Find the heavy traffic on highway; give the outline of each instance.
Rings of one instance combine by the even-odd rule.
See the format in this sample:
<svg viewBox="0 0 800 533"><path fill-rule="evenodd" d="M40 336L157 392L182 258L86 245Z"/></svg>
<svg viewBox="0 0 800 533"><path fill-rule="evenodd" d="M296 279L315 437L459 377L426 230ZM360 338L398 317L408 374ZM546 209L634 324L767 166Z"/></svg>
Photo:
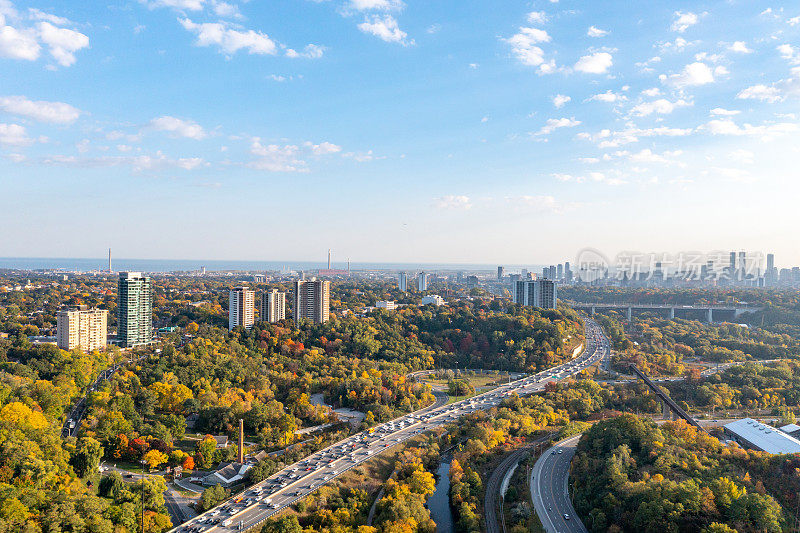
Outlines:
<svg viewBox="0 0 800 533"><path fill-rule="evenodd" d="M504 399L515 393L521 396L541 391L546 384L572 376L602 359L608 350L600 326L592 320L585 319L586 347L580 355L565 364L506 384L492 390L449 405L432 406L398 418L347 438L283 469L217 507L173 529L175 533L224 532L248 530L301 499L338 476L375 455L423 432L455 421L461 416L498 405Z"/></svg>

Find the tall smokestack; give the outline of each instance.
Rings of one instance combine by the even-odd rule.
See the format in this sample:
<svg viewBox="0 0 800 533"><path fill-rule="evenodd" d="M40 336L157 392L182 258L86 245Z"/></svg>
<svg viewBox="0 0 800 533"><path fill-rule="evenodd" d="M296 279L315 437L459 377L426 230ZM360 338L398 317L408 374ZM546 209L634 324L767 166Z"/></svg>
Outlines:
<svg viewBox="0 0 800 533"><path fill-rule="evenodd" d="M244 448L243 423L243 419L239 419L239 425L238 448L238 453L237 460L240 464L244 464Z"/></svg>
<svg viewBox="0 0 800 533"><path fill-rule="evenodd" d="M108 271L109 273L112 272L111 259L111 249L109 246L108 253Z"/></svg>
<svg viewBox="0 0 800 533"><path fill-rule="evenodd" d="M328 249L328 258L327 267L330 271L331 267L331 249Z"/></svg>

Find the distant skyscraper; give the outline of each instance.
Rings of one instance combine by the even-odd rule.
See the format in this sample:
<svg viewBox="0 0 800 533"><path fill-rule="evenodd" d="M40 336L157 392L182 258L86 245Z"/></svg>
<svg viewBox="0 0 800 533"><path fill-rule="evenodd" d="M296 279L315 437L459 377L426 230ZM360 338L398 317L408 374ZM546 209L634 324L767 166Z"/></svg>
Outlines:
<svg viewBox="0 0 800 533"><path fill-rule="evenodd" d="M400 291L405 292L409 289L407 289L408 281L408 277L406 273L402 272L398 274L398 287Z"/></svg>
<svg viewBox="0 0 800 533"><path fill-rule="evenodd" d="M562 279L563 277L563 266L562 264L558 264L557 267L556 279Z"/></svg>
<svg viewBox="0 0 800 533"><path fill-rule="evenodd" d="M108 251L108 272L110 273L112 272L111 255L111 248L109 248Z"/></svg>
<svg viewBox="0 0 800 533"><path fill-rule="evenodd" d="M274 323L285 318L285 299L286 293L280 292L276 289L268 291L262 291L260 305L260 317L262 321Z"/></svg>
<svg viewBox="0 0 800 533"><path fill-rule="evenodd" d="M570 264L569 262L565 262L564 265L564 277L566 281L568 283L572 281L573 275Z"/></svg>
<svg viewBox="0 0 800 533"><path fill-rule="evenodd" d="M296 322L298 323L304 320L309 320L315 323L323 323L328 321L329 317L330 291L330 281L310 280L300 280L295 282L295 296L294 317Z"/></svg>
<svg viewBox="0 0 800 533"><path fill-rule="evenodd" d="M775 255L770 253L771 254L767 254L767 263L766 267L768 271L769 271L773 270L775 266L774 263Z"/></svg>
<svg viewBox="0 0 800 533"><path fill-rule="evenodd" d="M118 284L117 331L118 344L122 347L133 347L147 344L153 341L152 309L153 291L150 277L144 276L139 272L120 272Z"/></svg>
<svg viewBox="0 0 800 533"><path fill-rule="evenodd" d="M526 306L553 309L557 308L557 284L554 280L548 279L543 279L539 280L524 280L516 281L514 286L513 297L513 302Z"/></svg>
<svg viewBox="0 0 800 533"><path fill-rule="evenodd" d="M428 275L424 272L420 272L417 279L417 287L420 292L428 291Z"/></svg>
<svg viewBox="0 0 800 533"><path fill-rule="evenodd" d="M253 290L247 287L236 287L230 290L229 297L229 330L232 330L238 326L242 326L249 329L254 325L254 315L255 293Z"/></svg>
<svg viewBox="0 0 800 533"><path fill-rule="evenodd" d="M87 353L92 351L105 349L107 342L107 321L108 311L99 309L87 309L83 306L75 310L58 310L57 315L57 344L60 349L71 350L78 348Z"/></svg>
<svg viewBox="0 0 800 533"><path fill-rule="evenodd" d="M732 272L736 270L736 252L731 251L733 252L730 252L730 261L729 265L730 269Z"/></svg>
<svg viewBox="0 0 800 533"><path fill-rule="evenodd" d="M497 269L497 280L501 282L504 276L504 267L502 266L498 266Z"/></svg>

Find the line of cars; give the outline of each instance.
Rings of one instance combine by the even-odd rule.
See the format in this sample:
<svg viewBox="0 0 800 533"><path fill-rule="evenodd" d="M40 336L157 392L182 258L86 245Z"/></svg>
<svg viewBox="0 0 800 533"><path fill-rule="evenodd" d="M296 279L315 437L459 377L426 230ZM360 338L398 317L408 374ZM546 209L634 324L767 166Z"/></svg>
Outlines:
<svg viewBox="0 0 800 533"><path fill-rule="evenodd" d="M499 404L504 399L515 393L526 394L540 390L546 382L556 380L574 374L597 361L601 356L600 343L587 325L587 349L579 356L564 365L501 386L488 392L444 406L427 408L398 418L347 438L325 449L319 451L271 476L219 508L204 514L175 529L176 532L189 533L218 529L222 531L234 531L254 527L268 517L375 454L432 428L455 421L461 416Z"/></svg>

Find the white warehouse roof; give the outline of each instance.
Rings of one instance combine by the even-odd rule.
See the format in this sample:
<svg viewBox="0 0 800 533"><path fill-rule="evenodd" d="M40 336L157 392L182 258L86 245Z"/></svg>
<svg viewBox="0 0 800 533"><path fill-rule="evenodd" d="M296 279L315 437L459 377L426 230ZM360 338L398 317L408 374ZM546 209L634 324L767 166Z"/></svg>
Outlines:
<svg viewBox="0 0 800 533"><path fill-rule="evenodd" d="M779 428L779 429L785 433L790 434L800 431L800 426L796 424L788 424L786 425Z"/></svg>
<svg viewBox="0 0 800 533"><path fill-rule="evenodd" d="M745 418L725 425L724 427L727 431L751 446L760 450L775 454L779 454L800 453L800 440L790 436L774 427L763 424L750 418Z"/></svg>

